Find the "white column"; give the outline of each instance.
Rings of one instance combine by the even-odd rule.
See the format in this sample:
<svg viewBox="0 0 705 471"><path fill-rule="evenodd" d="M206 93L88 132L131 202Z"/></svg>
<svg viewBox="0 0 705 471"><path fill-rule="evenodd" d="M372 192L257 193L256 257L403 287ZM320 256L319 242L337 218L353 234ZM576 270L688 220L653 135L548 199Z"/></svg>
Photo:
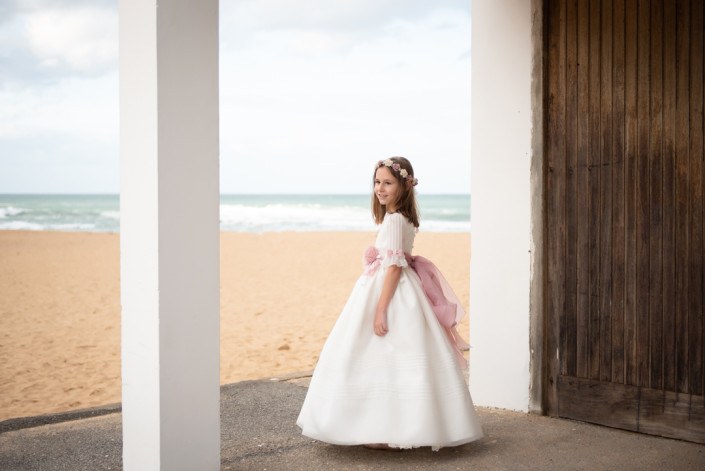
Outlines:
<svg viewBox="0 0 705 471"><path fill-rule="evenodd" d="M215 470L220 468L219 374L219 285L218 0L120 0L120 66L121 254L123 463L125 470Z"/></svg>
<svg viewBox="0 0 705 471"><path fill-rule="evenodd" d="M471 283L470 303L471 323L470 387L475 402L480 405L527 411L529 406L530 373L529 369L530 351L529 331L530 309L530 259L531 209L530 166L532 154L532 122L531 95L532 63L531 2L511 0L472 0L472 23L472 197L471 202L472 234Z"/></svg>

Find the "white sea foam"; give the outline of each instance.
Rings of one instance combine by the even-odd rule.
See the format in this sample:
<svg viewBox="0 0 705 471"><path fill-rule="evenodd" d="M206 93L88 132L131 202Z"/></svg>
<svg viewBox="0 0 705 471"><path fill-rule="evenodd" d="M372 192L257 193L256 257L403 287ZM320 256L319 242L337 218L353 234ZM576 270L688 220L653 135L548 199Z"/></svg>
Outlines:
<svg viewBox="0 0 705 471"><path fill-rule="evenodd" d="M454 209L444 208L439 211L441 213L440 214L448 216L453 215L458 215L463 213L460 210L453 208Z"/></svg>
<svg viewBox="0 0 705 471"><path fill-rule="evenodd" d="M354 231L374 230L374 226L367 211L357 207L335 206L329 206L317 204L267 204L263 206L235 204L222 204L220 210L221 229L226 230L256 232L281 231L323 231L327 230Z"/></svg>
<svg viewBox="0 0 705 471"><path fill-rule="evenodd" d="M9 221L5 222L0 222L0 230L33 230L37 231L46 230L47 228L41 224L33 223L25 221Z"/></svg>
<svg viewBox="0 0 705 471"><path fill-rule="evenodd" d="M119 222L120 218L120 212L118 211L102 211L101 213L100 211L100 216L107 219L118 220Z"/></svg>
<svg viewBox="0 0 705 471"><path fill-rule="evenodd" d="M7 206L9 207L0 208L0 219L4 219L22 214L25 210L21 208L17 208L12 206Z"/></svg>
<svg viewBox="0 0 705 471"><path fill-rule="evenodd" d="M47 229L51 230L62 231L92 231L96 228L95 224L87 223L65 223L61 224L52 224L48 225Z"/></svg>

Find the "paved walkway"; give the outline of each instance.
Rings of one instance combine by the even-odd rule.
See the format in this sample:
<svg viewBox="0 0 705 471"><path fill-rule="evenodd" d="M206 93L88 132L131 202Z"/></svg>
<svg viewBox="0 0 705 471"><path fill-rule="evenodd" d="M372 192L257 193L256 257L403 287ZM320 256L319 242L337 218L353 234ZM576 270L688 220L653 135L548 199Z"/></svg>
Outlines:
<svg viewBox="0 0 705 471"><path fill-rule="evenodd" d="M323 444L302 436L295 422L305 394L306 378L284 380L265 380L244 382L223 386L221 390L221 457L223 470L458 470L678 470L705 470L705 446L686 442L637 434L578 422L485 408L478 409L486 437L478 442L434 452L427 448L396 452L370 450L360 447L345 447ZM0 470L121 470L121 416L118 405L77 412L0 422Z"/></svg>

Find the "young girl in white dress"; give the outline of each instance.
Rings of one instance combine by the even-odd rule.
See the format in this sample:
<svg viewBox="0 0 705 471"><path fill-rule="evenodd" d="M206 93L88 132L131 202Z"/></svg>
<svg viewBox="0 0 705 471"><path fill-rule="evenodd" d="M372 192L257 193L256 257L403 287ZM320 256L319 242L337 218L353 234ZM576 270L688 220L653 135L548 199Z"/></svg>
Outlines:
<svg viewBox="0 0 705 471"><path fill-rule="evenodd" d="M374 246L367 249L363 258L365 267L322 350L297 422L304 435L324 442L341 445L363 445L373 448L395 449L429 446L436 450L477 440L483 435L463 373L464 359L459 352L462 341L454 336L455 326L463 312L456 298L441 275L428 260L411 255L415 235L419 226L414 187L417 182L410 162L402 157L394 157L376 163L372 206L375 223L381 224Z"/></svg>

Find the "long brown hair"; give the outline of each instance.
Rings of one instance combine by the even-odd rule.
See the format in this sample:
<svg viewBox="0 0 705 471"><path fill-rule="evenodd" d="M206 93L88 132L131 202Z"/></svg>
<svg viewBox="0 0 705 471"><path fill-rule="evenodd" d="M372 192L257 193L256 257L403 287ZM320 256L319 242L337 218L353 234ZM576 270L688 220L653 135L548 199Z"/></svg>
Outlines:
<svg viewBox="0 0 705 471"><path fill-rule="evenodd" d="M415 181L413 168L408 159L398 156L389 158L393 163L397 163L401 168L405 170L410 177L404 178L399 171L394 170L390 168L390 172L396 179L399 184L400 191L395 202L395 207L396 211L406 217L415 227L419 228L419 215L416 202L414 186ZM374 185L377 169L383 166L378 164L374 171L372 181L372 195L371 202L373 218L376 224L382 223L386 213L386 207L380 203L375 194L374 189Z"/></svg>

